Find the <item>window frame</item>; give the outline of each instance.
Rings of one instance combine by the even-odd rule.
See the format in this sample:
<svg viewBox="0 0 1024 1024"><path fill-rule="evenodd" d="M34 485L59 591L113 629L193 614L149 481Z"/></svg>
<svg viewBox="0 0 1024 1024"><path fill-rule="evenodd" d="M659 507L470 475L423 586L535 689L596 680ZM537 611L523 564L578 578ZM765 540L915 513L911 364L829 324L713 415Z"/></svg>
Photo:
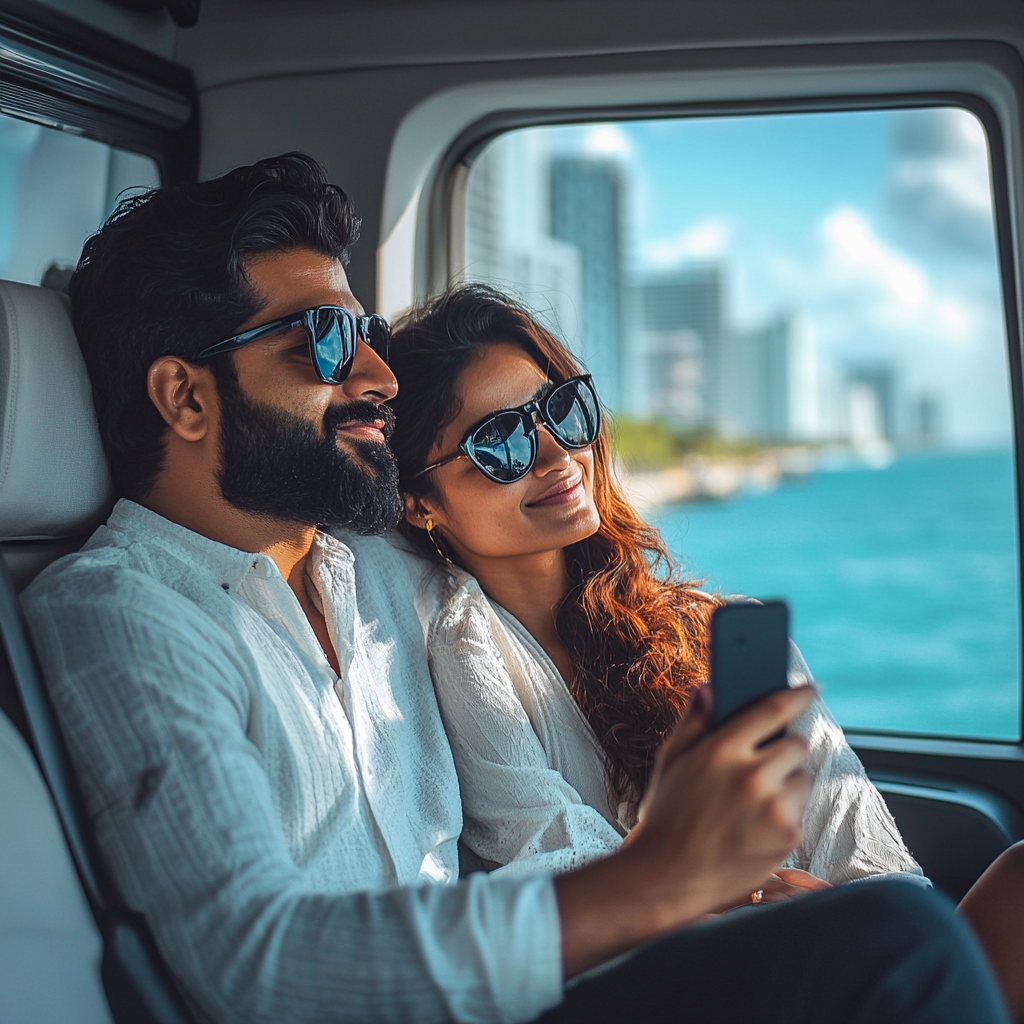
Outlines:
<svg viewBox="0 0 1024 1024"><path fill-rule="evenodd" d="M5 0L0 16L0 113L83 136L116 148L153 158L165 183L197 180L199 160L198 99L191 71L31 0Z"/></svg>
<svg viewBox="0 0 1024 1024"><path fill-rule="evenodd" d="M963 778L994 788L1024 810L1024 540L1024 469L1024 393L1020 283L1016 256L1018 237L1009 181L1009 155L1002 122L988 99L973 92L938 89L786 98L667 103L647 105L512 109L493 113L474 122L455 139L441 161L427 197L425 255L426 282L430 291L438 291L463 272L465 261L465 204L469 173L476 158L497 137L519 129L623 121L913 109L942 106L963 108L976 116L984 128L989 150L995 240L1002 295L1012 419L1018 586L1018 677L1019 713L1017 742L887 730L849 729L845 734L870 772L918 774L923 768L930 776Z"/></svg>

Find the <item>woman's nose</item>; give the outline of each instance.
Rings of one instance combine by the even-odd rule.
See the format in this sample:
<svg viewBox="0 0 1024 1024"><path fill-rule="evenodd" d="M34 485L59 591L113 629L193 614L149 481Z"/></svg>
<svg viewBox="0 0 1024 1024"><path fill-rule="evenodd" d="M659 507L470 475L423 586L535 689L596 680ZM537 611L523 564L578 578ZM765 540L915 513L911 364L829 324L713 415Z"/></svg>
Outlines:
<svg viewBox="0 0 1024 1024"><path fill-rule="evenodd" d="M534 470L535 474L541 476L549 472L565 468L570 460L569 453L558 443L545 425L538 423L537 436L538 452Z"/></svg>

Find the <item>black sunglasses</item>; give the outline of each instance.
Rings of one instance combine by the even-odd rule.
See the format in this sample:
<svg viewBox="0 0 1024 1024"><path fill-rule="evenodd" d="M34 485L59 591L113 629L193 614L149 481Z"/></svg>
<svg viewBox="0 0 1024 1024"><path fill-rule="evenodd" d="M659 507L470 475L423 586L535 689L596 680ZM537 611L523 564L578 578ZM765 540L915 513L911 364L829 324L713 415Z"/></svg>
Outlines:
<svg viewBox="0 0 1024 1024"><path fill-rule="evenodd" d="M357 316L345 307L330 305L320 305L262 325L209 346L195 357L202 359L237 350L255 341L283 333L294 328L302 327L307 335L312 363L319 379L326 384L340 384L349 376L355 359L358 340L364 340L384 362L388 363L391 332L388 322L378 315Z"/></svg>
<svg viewBox="0 0 1024 1024"><path fill-rule="evenodd" d="M414 479L459 458L468 457L483 474L497 483L508 484L520 480L532 470L537 458L537 418L546 427L558 444L567 450L578 450L592 445L599 435L601 424L600 404L589 374L568 379L542 397L515 408L500 410L489 415L470 429L454 453L424 468L414 475Z"/></svg>

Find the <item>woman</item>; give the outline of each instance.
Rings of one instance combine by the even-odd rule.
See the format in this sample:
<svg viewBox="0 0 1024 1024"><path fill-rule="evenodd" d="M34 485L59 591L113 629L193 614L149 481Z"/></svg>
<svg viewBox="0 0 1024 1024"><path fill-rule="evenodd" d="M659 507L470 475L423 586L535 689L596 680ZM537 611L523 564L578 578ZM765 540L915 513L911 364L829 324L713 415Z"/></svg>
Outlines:
<svg viewBox="0 0 1024 1024"><path fill-rule="evenodd" d="M409 315L394 333L391 364L399 381L394 442L407 509L404 531L414 546L436 563L418 595L433 678L463 786L466 846L478 857L507 870L566 870L615 849L634 825L658 748L706 675L710 615L721 600L679 576L657 531L642 522L625 498L615 478L594 388L565 347L505 296L480 286L461 286ZM906 850L886 806L823 704L819 700L798 725L810 744L815 787L805 818L804 840L780 874L765 884L765 901L870 875L905 873L921 878L921 870ZM810 676L794 646L790 681L800 685Z"/></svg>

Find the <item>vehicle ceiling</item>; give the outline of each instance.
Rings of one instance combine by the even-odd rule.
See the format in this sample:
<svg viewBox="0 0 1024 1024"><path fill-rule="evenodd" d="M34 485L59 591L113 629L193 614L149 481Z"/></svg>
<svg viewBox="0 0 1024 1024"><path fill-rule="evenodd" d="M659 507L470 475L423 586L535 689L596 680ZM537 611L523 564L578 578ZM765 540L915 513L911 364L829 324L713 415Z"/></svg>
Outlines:
<svg viewBox="0 0 1024 1024"><path fill-rule="evenodd" d="M1024 4L1019 0L976 0L970 4L948 0L849 0L826 3L805 0L469 0L204 0L200 22L194 29L178 30L174 57L194 70L201 89L253 77L387 66L658 51L723 46L749 46L921 39L997 39L1024 43Z"/></svg>
<svg viewBox="0 0 1024 1024"><path fill-rule="evenodd" d="M393 136L411 108L445 89L517 79L568 80L586 76L663 74L714 65L718 72L820 51L836 44L905 46L930 41L1003 43L1017 65L1024 50L1024 0L830 0L502 0L204 0L197 27L177 29L166 15L131 14L100 0L44 0L49 4L188 66L195 75L201 102L201 171L205 176L275 152L301 148L318 157L353 196L363 219L363 235L353 259L353 284L364 297L375 288L374 247L394 227L396 212L385 213L384 183Z"/></svg>

